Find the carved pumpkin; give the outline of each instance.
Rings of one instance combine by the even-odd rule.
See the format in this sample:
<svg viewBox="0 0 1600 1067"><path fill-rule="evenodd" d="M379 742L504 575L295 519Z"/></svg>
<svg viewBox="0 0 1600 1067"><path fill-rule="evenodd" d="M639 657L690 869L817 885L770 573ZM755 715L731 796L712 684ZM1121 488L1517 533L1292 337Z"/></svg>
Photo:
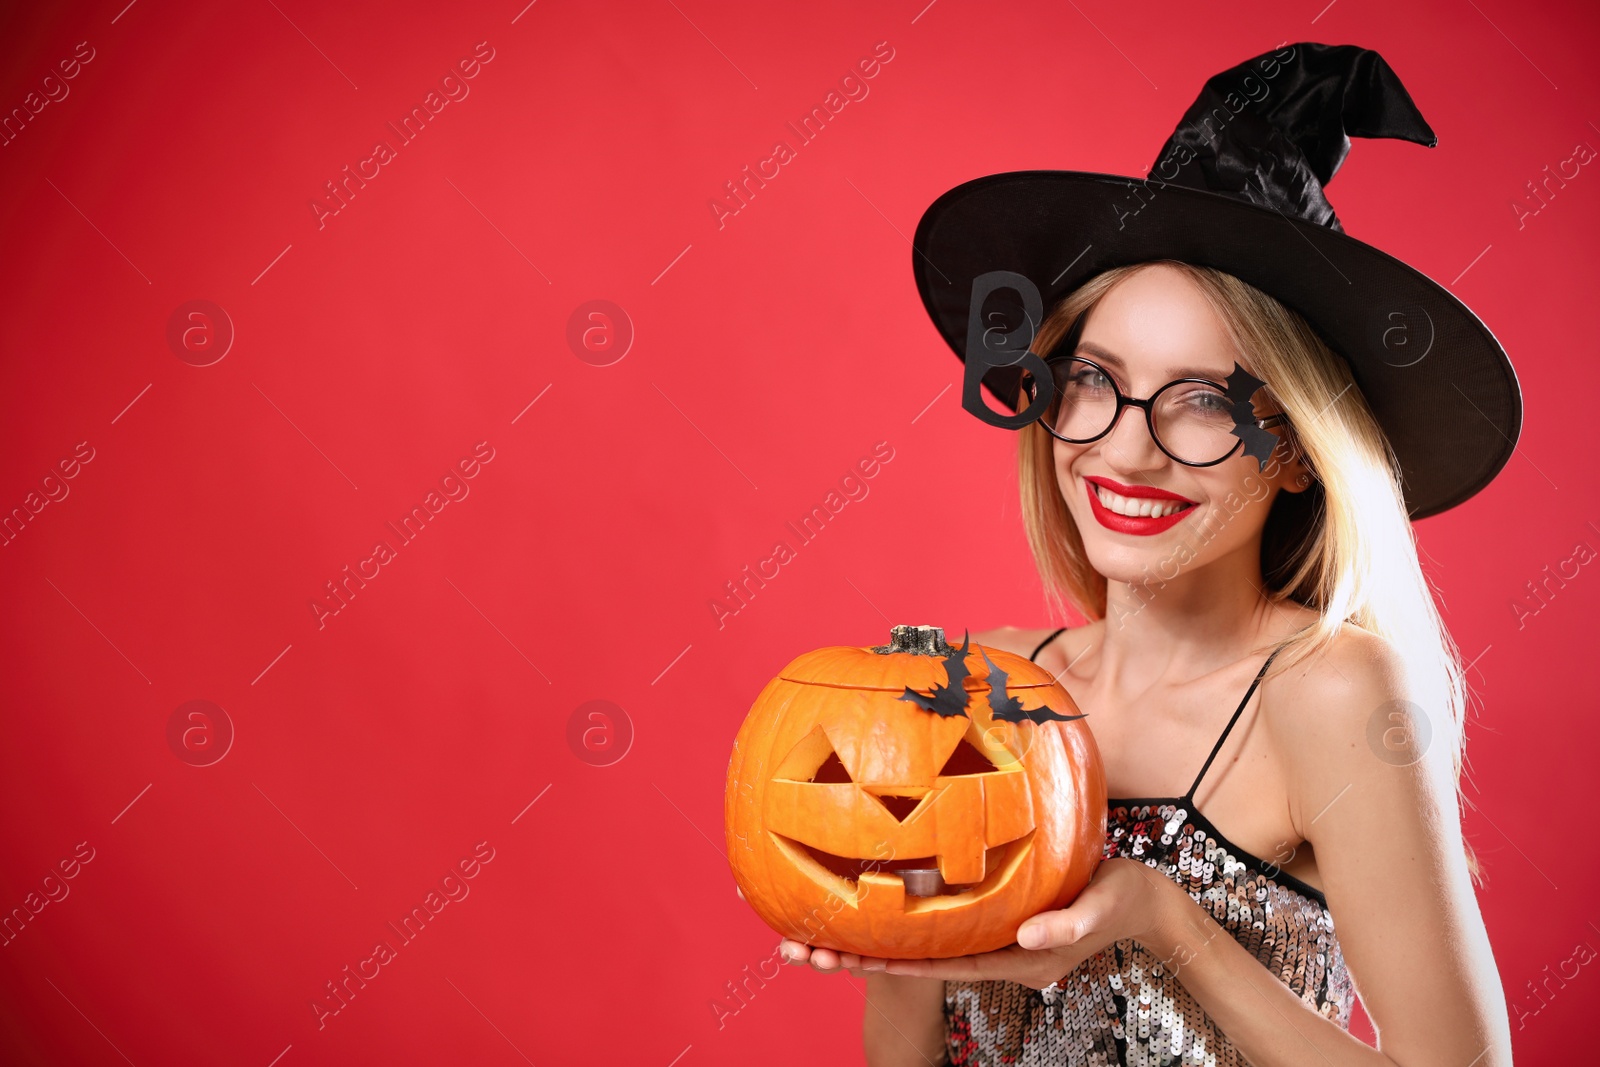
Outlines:
<svg viewBox="0 0 1600 1067"><path fill-rule="evenodd" d="M758 696L735 740L725 792L725 835L729 861L743 898L779 934L816 946L887 958L944 958L993 950L1014 943L1017 929L1026 918L1068 904L1087 884L1103 853L1107 810L1105 781L1097 747L1071 699L1047 671L1020 656L984 646L950 648L938 627L896 626L888 646L823 648L795 658Z"/></svg>

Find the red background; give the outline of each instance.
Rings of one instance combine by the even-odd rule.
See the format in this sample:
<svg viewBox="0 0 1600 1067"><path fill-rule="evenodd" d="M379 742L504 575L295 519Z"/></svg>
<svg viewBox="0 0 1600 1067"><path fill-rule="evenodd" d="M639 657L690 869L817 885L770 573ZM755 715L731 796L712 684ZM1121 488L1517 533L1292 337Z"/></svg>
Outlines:
<svg viewBox="0 0 1600 1067"><path fill-rule="evenodd" d="M84 841L94 856L0 951L0 1058L17 1063L623 1062L637 1064L859 1062L860 986L789 968L738 1003L724 985L770 957L777 940L737 898L720 848L722 780L735 730L762 683L802 650L883 641L890 623L1050 626L1018 521L1012 438L959 410L959 364L934 334L911 285L909 238L924 207L951 185L988 172L1052 166L1141 175L1206 76L1288 40L1362 44L1389 59L1440 136L1438 148L1359 140L1329 193L1348 229L1450 285L1504 341L1524 382L1527 418L1518 453L1494 485L1462 508L1420 524L1420 540L1477 692L1467 830L1488 872L1481 898L1525 1063L1576 1050L1600 983L1590 967L1536 1001L1527 986L1600 937L1593 919L1594 578L1586 568L1535 603L1524 585L1600 539L1593 454L1596 177L1585 167L1520 227L1511 203L1582 142L1598 146L1594 12L1580 3L1084 4L609 3L320 5L288 0L229 7L113 2L4 15L0 106L9 114L86 40L94 56L0 151L0 245L5 251L0 509L20 508L81 441L94 455L0 551L5 715L0 908L17 908ZM894 451L868 488L721 627L710 603L881 441ZM494 50L468 87L322 226L308 204L481 41ZM456 500L321 627L310 604L483 440L494 452ZM482 841L494 859L321 1030L312 1003ZM167 341L173 311L200 298L223 307L237 335L223 360L195 367ZM578 359L566 336L575 308L599 298L621 307L636 337L608 367ZM191 699L220 705L236 735L221 761L194 767L167 738L173 713ZM582 761L568 721L587 700L614 701L632 728L631 748L609 767ZM894 56L812 144L788 129L885 40ZM720 228L708 202L782 138L797 155Z"/></svg>

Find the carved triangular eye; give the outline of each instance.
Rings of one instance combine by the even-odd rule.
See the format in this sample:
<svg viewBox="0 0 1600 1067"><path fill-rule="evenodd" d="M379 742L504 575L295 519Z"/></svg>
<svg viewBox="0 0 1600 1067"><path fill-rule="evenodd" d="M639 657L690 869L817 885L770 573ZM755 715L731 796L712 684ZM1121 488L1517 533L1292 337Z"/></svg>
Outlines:
<svg viewBox="0 0 1600 1067"><path fill-rule="evenodd" d="M992 761L964 736L939 773L942 776L954 776L990 773L999 769Z"/></svg>
<svg viewBox="0 0 1600 1067"><path fill-rule="evenodd" d="M853 781L822 728L819 724L797 743L793 749L777 767L775 777L796 782L839 783Z"/></svg>
<svg viewBox="0 0 1600 1067"><path fill-rule="evenodd" d="M841 783L853 781L836 752L830 751L827 758L809 780L815 783Z"/></svg>

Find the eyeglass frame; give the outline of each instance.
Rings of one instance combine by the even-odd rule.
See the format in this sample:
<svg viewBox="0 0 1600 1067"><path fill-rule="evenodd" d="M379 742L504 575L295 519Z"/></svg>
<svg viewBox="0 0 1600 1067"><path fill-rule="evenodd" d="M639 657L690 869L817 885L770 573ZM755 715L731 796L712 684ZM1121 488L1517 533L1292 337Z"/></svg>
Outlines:
<svg viewBox="0 0 1600 1067"><path fill-rule="evenodd" d="M1246 442L1237 432L1241 422L1235 414L1235 429L1230 431L1236 438L1236 443L1224 456L1212 461L1197 463L1182 459L1167 448L1155 430L1153 418L1154 401L1170 387L1185 383L1205 384L1216 388L1226 398L1231 399L1228 386L1210 379L1191 377L1175 379L1158 388L1150 397L1141 399L1124 394L1113 375L1098 363L1079 355L1053 354L1042 361L1051 372L1050 385L1053 394L1037 421L1054 438L1070 444L1090 444L1107 436L1116 426L1125 408L1130 406L1141 408L1145 414L1148 434L1160 451L1174 461L1189 467L1204 468L1214 466L1234 457ZM1058 404L1061 398L1054 382L1054 366L1068 361L1075 361L1086 364L1103 374L1110 383L1117 401L1115 412L1104 430L1088 439L1071 439L1054 430L1049 409ZM1282 412L1251 420L1258 429L1264 431L1290 422L1288 415ZM1242 403L1249 404L1251 400L1235 401L1235 407Z"/></svg>

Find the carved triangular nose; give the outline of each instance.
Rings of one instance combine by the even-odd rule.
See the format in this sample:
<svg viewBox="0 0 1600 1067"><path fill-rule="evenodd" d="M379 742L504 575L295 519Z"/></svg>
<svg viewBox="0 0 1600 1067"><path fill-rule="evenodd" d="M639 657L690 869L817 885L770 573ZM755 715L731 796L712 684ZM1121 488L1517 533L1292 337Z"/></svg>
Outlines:
<svg viewBox="0 0 1600 1067"><path fill-rule="evenodd" d="M886 785L863 786L863 791L875 799L900 823L904 823L913 816L924 803L929 800L929 794L936 791L932 788L912 785Z"/></svg>
<svg viewBox="0 0 1600 1067"><path fill-rule="evenodd" d="M924 798L920 796L907 796L887 794L875 796L898 822L904 823L921 803Z"/></svg>

